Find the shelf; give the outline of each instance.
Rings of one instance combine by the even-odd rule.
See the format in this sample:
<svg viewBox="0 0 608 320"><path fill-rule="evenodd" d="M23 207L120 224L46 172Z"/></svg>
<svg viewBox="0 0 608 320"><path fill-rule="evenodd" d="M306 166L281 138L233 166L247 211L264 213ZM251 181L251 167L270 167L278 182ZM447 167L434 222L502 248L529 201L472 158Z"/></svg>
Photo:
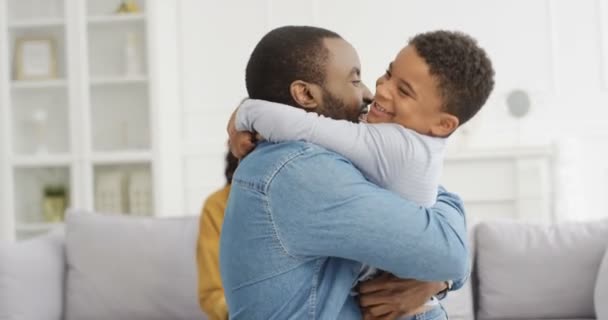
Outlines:
<svg viewBox="0 0 608 320"><path fill-rule="evenodd" d="M92 162L97 165L110 164L126 164L148 162L152 162L152 155L150 151L121 151L117 152L99 152L93 153L92 158Z"/></svg>
<svg viewBox="0 0 608 320"><path fill-rule="evenodd" d="M23 29L42 28L57 27L61 27L65 25L64 19L52 18L47 19L37 19L18 21L9 23L8 27L11 29Z"/></svg>
<svg viewBox="0 0 608 320"><path fill-rule="evenodd" d="M148 79L146 76L125 77L118 76L114 77L96 77L91 79L91 85L96 86L118 85L129 84L143 84L147 83Z"/></svg>
<svg viewBox="0 0 608 320"><path fill-rule="evenodd" d="M18 224L16 227L17 232L40 232L49 231L57 227L59 227L63 225L63 223L62 223L56 222L58 223L28 223Z"/></svg>
<svg viewBox="0 0 608 320"><path fill-rule="evenodd" d="M139 212L155 212L153 194L156 178L157 151L153 133L156 128L154 107L156 97L150 93L154 65L149 65L149 18L145 0L138 1L139 11L129 14L114 14L121 1L93 0L59 1L35 0L0 0L0 46L0 71L6 71L4 79L0 80L0 143L4 158L0 157L0 226L0 241L30 238L63 226L64 222L51 217L49 208L51 204L45 197L51 187L64 187L68 193L66 206L74 205L91 209L95 207L99 182L117 172L125 178L125 186L133 189L127 208L132 213L138 208ZM19 40L36 38L54 38L54 61L57 70L51 77L19 78L11 72ZM141 190L145 191L148 201L141 201Z"/></svg>
<svg viewBox="0 0 608 320"><path fill-rule="evenodd" d="M13 157L12 163L14 167L23 168L33 168L48 167L67 166L71 165L72 157L68 155L54 155L33 155L17 156Z"/></svg>
<svg viewBox="0 0 608 320"><path fill-rule="evenodd" d="M62 88L66 87L67 83L65 79L52 79L48 80L16 80L12 82L12 89L33 89Z"/></svg>
<svg viewBox="0 0 608 320"><path fill-rule="evenodd" d="M88 19L89 24L93 24L97 25L104 24L123 23L132 22L139 22L145 20L145 14L141 13L136 14L121 14L101 16L89 16Z"/></svg>

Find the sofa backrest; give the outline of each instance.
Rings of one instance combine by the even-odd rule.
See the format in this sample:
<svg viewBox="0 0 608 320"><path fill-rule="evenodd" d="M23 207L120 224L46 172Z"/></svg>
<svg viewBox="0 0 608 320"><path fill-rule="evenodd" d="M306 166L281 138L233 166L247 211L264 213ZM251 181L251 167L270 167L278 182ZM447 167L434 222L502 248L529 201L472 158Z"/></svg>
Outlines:
<svg viewBox="0 0 608 320"><path fill-rule="evenodd" d="M565 319L594 318L594 299L593 294L599 266L608 242L608 220L581 223L572 222L548 226L509 222L482 222L475 228L475 252L478 306L477 319L481 320L502 319Z"/></svg>
<svg viewBox="0 0 608 320"><path fill-rule="evenodd" d="M0 243L0 319L7 320L11 319L32 320L44 319L49 320L63 320L63 297L65 277L65 249L63 229L59 228L43 236L17 243Z"/></svg>
<svg viewBox="0 0 608 320"><path fill-rule="evenodd" d="M85 212L69 212L66 221L65 254L67 258L67 284L64 316L68 319L204 319L197 302L197 279L195 254L198 231L198 217L171 219L92 214ZM600 262L608 244L608 220L598 222L568 223L551 226L544 226L510 222L482 222L470 231L470 245L475 267L472 279L460 291L451 293L444 303L452 320L470 320L474 318L473 297L477 297L477 320L509 319L561 319L594 318L593 293ZM60 319L63 301L60 293L63 288L64 246L63 236L59 233L0 249L0 319L7 310L24 316L36 310L46 312L42 317L33 314L22 319ZM43 296L48 290L47 298L39 298L34 309L32 304L35 299L19 298L24 295L28 297ZM31 279L36 282L28 286L20 279ZM27 306L19 309L20 301L28 302ZM19 267L20 263L35 269ZM35 291L22 291L27 287Z"/></svg>
<svg viewBox="0 0 608 320"><path fill-rule="evenodd" d="M66 216L67 287L65 316L67 320L94 319L204 319L197 297L196 242L198 231L198 217L174 218L147 218L118 215L105 215L71 211Z"/></svg>

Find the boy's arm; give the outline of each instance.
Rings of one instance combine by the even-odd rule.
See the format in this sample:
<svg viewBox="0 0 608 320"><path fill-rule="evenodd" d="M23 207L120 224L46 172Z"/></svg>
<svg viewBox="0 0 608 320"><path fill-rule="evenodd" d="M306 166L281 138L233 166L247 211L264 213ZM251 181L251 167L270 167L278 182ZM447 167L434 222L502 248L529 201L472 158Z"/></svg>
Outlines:
<svg viewBox="0 0 608 320"><path fill-rule="evenodd" d="M336 120L324 117L312 112L305 112L304 110L281 104L260 100L246 100L237 111L236 120L236 129L240 131L255 131L271 142L278 142L294 140L302 140L313 143L340 154L349 159L357 167L373 182L381 186L394 185L390 182L401 178L394 173L410 169L402 164L411 158L415 139L410 136L410 132L395 124L376 124L354 123L343 120Z"/></svg>

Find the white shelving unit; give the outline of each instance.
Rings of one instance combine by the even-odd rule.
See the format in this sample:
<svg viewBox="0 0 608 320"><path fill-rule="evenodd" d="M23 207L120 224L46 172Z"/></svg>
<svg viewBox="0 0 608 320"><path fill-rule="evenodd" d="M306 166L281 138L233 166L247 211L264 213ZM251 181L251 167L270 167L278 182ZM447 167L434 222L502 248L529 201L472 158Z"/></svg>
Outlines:
<svg viewBox="0 0 608 320"><path fill-rule="evenodd" d="M146 163L152 161L152 154L147 151L135 151L133 152L113 152L97 153L93 154L91 158L93 163L97 165L110 164L127 164Z"/></svg>
<svg viewBox="0 0 608 320"><path fill-rule="evenodd" d="M54 155L30 156L17 156L12 159L11 163L13 167L18 168L34 168L43 166L46 167L55 167L68 166L74 161L72 156L69 154L52 154Z"/></svg>
<svg viewBox="0 0 608 320"><path fill-rule="evenodd" d="M525 220L541 223L550 223L556 220L553 209L554 198L553 181L555 151L549 146L537 147L491 149L481 150L462 150L454 153L448 152L444 164L444 169L441 183L449 190L458 193L464 201L469 226L484 220L503 219Z"/></svg>
<svg viewBox="0 0 608 320"><path fill-rule="evenodd" d="M141 22L145 21L146 17L144 14L132 14L128 15L108 15L88 16L88 24L107 24L109 25L119 23L137 22Z"/></svg>
<svg viewBox="0 0 608 320"><path fill-rule="evenodd" d="M66 189L68 206L103 211L108 208L119 208L121 213L156 214L155 187L158 176L157 164L159 152L152 132L157 104L151 90L154 72L148 68L150 28L147 0L138 0L139 12L115 14L121 0L0 0L0 70L12 70L0 72L0 182L0 240L25 238L43 232L56 225L43 215L44 190L50 186L61 186ZM51 38L55 44L57 75L48 79L16 80L15 49L18 39ZM123 203L118 207L111 205L109 192L119 192ZM136 190L138 195L136 207L130 197Z"/></svg>
<svg viewBox="0 0 608 320"><path fill-rule="evenodd" d="M33 80L25 81L21 80L21 81L17 80L11 82L12 88L16 90L25 89L61 89L67 87L67 82L63 79L55 79L51 80L37 80L39 81Z"/></svg>
<svg viewBox="0 0 608 320"><path fill-rule="evenodd" d="M8 27L13 30L22 29L44 28L57 27L64 27L64 20L57 18L50 18L46 19L42 18L40 19L35 19L20 21L11 22Z"/></svg>
<svg viewBox="0 0 608 320"><path fill-rule="evenodd" d="M105 76L107 77L99 77L91 79L91 86L110 86L117 85L136 84L145 85L148 80L147 77L143 76L116 77L111 77Z"/></svg>

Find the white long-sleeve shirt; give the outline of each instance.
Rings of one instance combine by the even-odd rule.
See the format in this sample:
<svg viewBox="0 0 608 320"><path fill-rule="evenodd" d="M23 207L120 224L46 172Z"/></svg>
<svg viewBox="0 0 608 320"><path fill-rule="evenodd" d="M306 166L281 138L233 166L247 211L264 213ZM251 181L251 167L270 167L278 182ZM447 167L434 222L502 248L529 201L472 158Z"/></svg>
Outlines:
<svg viewBox="0 0 608 320"><path fill-rule="evenodd" d="M260 100L251 99L244 102L238 110L236 118L236 128L240 131L255 131L271 142L278 142L292 140L302 140L313 143L340 154L349 160L372 182L422 206L429 207L435 203L440 176L442 170L446 139L427 136L393 123L370 124L366 123L354 123L343 120L336 120L286 105Z"/></svg>

